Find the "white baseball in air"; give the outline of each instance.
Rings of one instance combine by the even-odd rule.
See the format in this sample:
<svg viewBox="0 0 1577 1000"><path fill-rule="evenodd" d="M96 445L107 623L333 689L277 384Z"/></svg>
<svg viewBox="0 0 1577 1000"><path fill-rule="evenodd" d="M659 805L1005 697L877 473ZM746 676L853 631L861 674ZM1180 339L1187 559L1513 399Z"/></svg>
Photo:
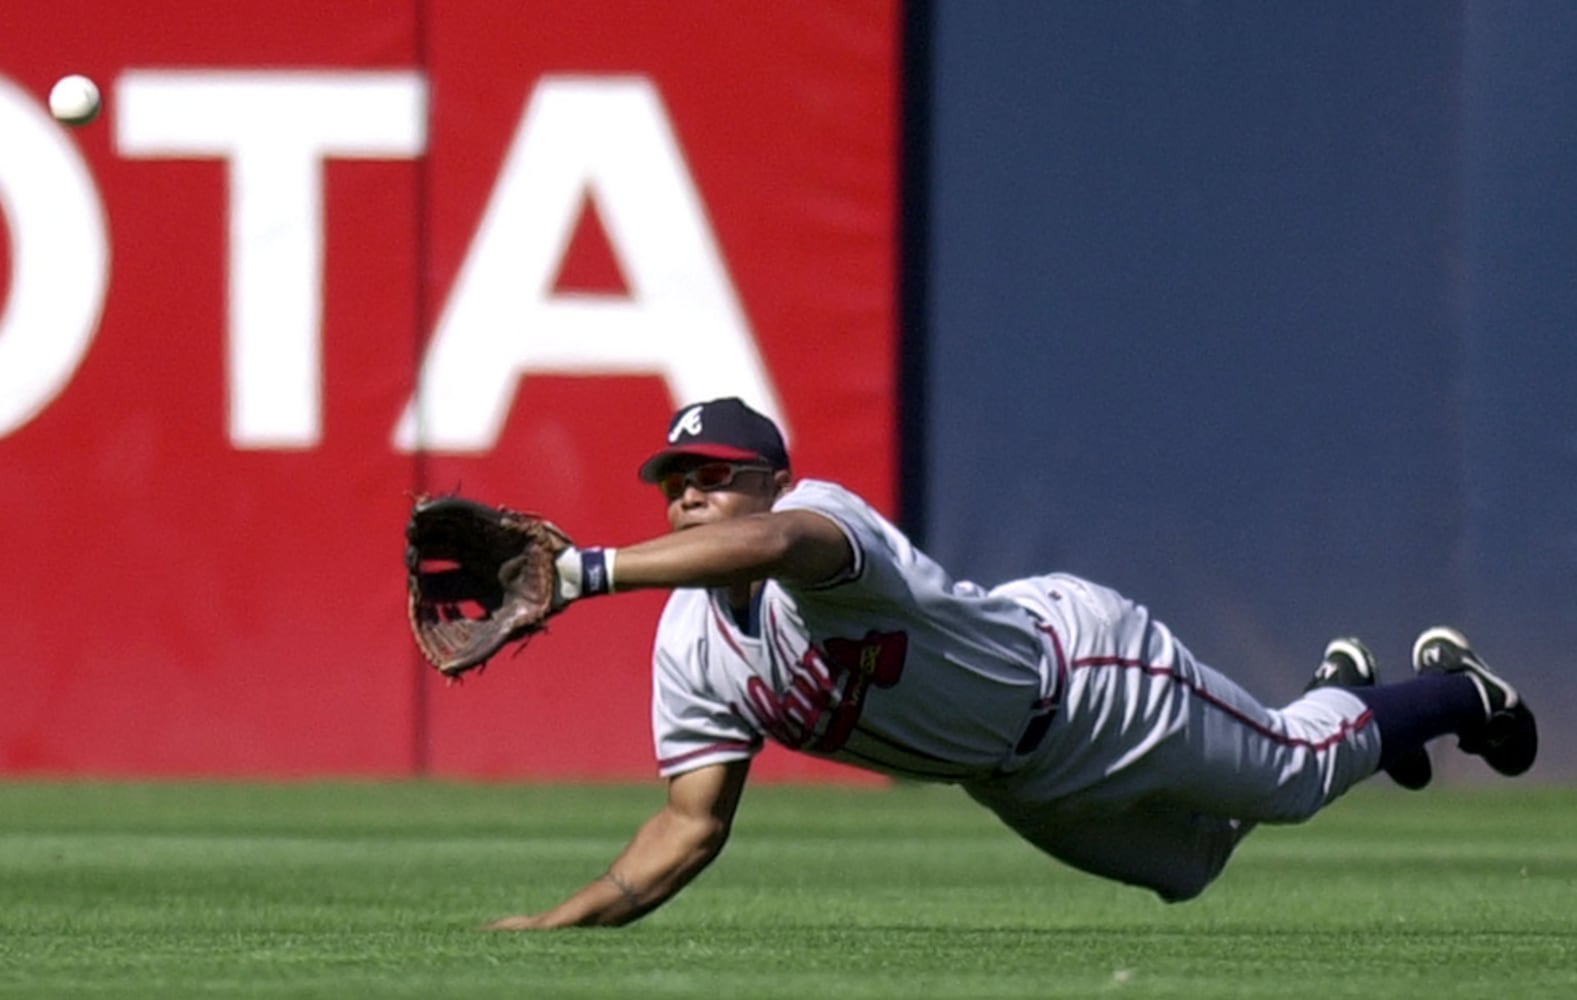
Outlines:
<svg viewBox="0 0 1577 1000"><path fill-rule="evenodd" d="M73 74L61 78L52 88L49 99L51 113L59 121L68 125L79 126L87 124L95 119L101 110L101 99L98 87L89 77Z"/></svg>

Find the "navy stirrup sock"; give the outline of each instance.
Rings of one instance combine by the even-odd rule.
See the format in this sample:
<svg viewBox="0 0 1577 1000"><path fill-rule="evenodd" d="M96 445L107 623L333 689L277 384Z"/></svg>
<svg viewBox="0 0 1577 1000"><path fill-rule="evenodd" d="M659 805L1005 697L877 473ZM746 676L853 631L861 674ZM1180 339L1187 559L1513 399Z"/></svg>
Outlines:
<svg viewBox="0 0 1577 1000"><path fill-rule="evenodd" d="M1484 704L1477 686L1466 673L1424 675L1403 682L1360 688L1344 688L1364 702L1372 712L1381 735L1381 770L1402 756L1424 746L1429 740L1482 725L1485 718Z"/></svg>

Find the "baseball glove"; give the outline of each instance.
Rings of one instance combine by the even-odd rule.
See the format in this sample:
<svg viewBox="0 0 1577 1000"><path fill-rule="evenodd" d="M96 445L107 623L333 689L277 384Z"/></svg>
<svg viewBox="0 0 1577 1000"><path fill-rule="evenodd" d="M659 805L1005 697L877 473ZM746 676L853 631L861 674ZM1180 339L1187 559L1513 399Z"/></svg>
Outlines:
<svg viewBox="0 0 1577 1000"><path fill-rule="evenodd" d="M451 679L482 666L507 644L529 639L545 629L547 619L563 607L556 599L555 558L573 543L558 527L538 516L486 505L457 496L433 497L418 497L406 529L407 551L408 616L415 642L429 663Z"/></svg>

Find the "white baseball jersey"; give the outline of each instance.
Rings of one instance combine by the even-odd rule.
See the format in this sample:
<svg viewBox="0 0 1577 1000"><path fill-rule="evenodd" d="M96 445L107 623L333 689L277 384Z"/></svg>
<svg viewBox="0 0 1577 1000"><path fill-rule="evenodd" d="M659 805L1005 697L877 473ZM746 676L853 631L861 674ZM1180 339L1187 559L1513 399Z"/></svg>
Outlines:
<svg viewBox="0 0 1577 1000"><path fill-rule="evenodd" d="M769 736L790 748L905 777L957 783L1037 847L1080 869L1152 889L1168 900L1190 899L1219 874L1238 842L1258 822L1297 822L1313 814L1377 768L1380 737L1364 701L1338 688L1316 688L1282 709L1269 709L1223 674L1200 662L1149 611L1108 588L1063 573L1032 577L987 589L954 580L858 497L831 483L804 480L776 502L774 510L805 509L827 516L843 529L855 556L844 576L812 588L766 581L746 623L737 621L722 591L675 590L660 620L654 655L654 735L660 772L667 778L706 765L752 756Z"/></svg>
<svg viewBox="0 0 1577 1000"><path fill-rule="evenodd" d="M767 737L800 751L895 775L954 783L989 776L1009 760L1055 695L1054 643L1024 605L967 582L957 582L863 500L833 483L804 479L776 501L774 511L805 509L827 516L845 532L854 556L846 575L813 588L766 581L748 622L737 622L723 591L675 590L660 620L654 655L654 735L660 772L666 776L756 753Z"/></svg>

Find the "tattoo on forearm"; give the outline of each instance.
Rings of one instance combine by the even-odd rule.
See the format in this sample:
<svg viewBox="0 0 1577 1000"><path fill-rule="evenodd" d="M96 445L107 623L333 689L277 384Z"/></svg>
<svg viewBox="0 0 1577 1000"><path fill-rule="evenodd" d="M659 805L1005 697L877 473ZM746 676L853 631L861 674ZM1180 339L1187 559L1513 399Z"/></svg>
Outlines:
<svg viewBox="0 0 1577 1000"><path fill-rule="evenodd" d="M640 898L635 888L626 880L610 869L601 877L614 885L619 891L629 905L638 908L640 904Z"/></svg>

